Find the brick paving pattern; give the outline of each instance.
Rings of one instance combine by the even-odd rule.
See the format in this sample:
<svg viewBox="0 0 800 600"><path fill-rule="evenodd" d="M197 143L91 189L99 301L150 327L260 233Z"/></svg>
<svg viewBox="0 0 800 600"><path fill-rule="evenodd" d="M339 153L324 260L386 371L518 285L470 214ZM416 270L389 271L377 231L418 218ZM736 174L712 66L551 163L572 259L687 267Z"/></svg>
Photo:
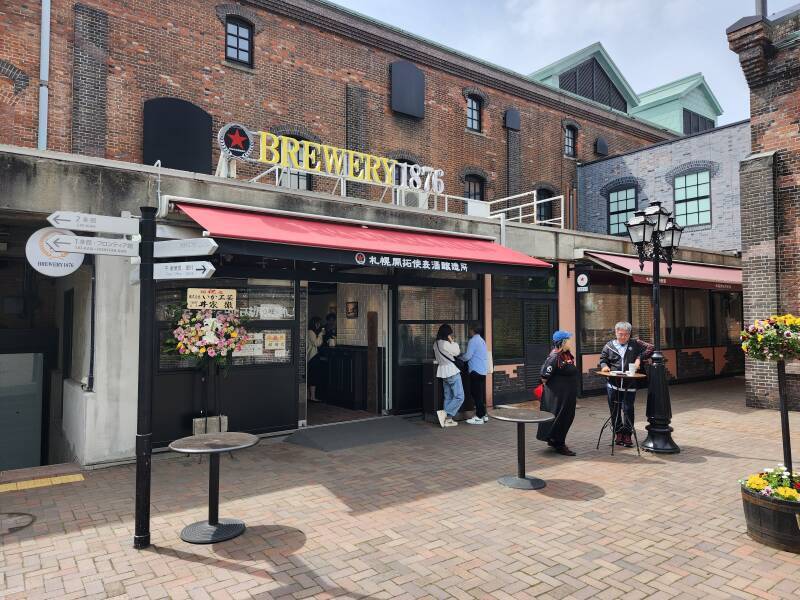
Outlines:
<svg viewBox="0 0 800 600"><path fill-rule="evenodd" d="M271 439L221 462L221 515L245 519L249 530L235 540L210 546L193 546L178 539L181 527L206 516L208 463L185 457L157 457L153 464L152 549L143 552L132 549L134 470L132 465L89 471L81 482L0 494L4 521L0 522L0 597L9 599L66 598L500 598L795 598L800 591L800 556L763 547L746 537L737 479L755 469L781 462L778 413L744 407L742 379L673 387L675 436L684 451L676 456L636 456L634 450L623 450L611 458L607 446L595 451L596 436L606 412L603 398L580 399L576 422L568 440L579 456L570 459L550 453L528 433L528 469L549 482L544 490L527 492L500 487L495 478L515 471L515 426L499 422L441 430L420 422L430 433L407 440L324 453ZM638 428L644 427L642 395L637 404Z"/></svg>

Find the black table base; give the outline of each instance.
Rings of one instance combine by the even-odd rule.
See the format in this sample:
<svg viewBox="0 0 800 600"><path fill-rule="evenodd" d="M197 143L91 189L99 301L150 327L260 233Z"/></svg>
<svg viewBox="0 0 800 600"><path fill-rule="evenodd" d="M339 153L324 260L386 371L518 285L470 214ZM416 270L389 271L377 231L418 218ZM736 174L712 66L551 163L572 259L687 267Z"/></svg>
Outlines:
<svg viewBox="0 0 800 600"><path fill-rule="evenodd" d="M546 485L546 481L533 477L521 477L508 475L500 478L497 481L502 485L515 489L524 490L535 490L544 488Z"/></svg>
<svg viewBox="0 0 800 600"><path fill-rule="evenodd" d="M516 476L505 476L498 479L499 484L515 489L524 490L535 490L544 488L547 482L534 477L528 477L526 473L525 448L525 422L517 422L518 469Z"/></svg>
<svg viewBox="0 0 800 600"><path fill-rule="evenodd" d="M641 456L640 446L635 426L627 417L625 413L622 398L623 391L618 387L611 409L615 417L618 413L622 421L623 427L630 427L638 455ZM606 428L608 427L611 433L611 455L614 456L614 447L617 445L616 440L616 420L610 415L605 421L599 433L596 449L599 449L601 439ZM627 390L626 388L625 392L635 390Z"/></svg>
<svg viewBox="0 0 800 600"><path fill-rule="evenodd" d="M206 521L202 521L191 524L185 527L180 534L181 539L186 542L196 544L207 544L220 542L234 538L242 534L246 529L245 523L241 520L222 518L218 520L217 524L213 525Z"/></svg>

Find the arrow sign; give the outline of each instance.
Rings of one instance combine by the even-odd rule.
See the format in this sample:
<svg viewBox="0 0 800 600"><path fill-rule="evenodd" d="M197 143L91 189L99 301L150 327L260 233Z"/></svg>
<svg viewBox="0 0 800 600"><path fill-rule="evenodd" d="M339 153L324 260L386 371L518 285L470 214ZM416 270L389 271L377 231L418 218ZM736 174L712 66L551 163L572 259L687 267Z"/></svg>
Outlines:
<svg viewBox="0 0 800 600"><path fill-rule="evenodd" d="M215 271L215 267L209 262L205 261L193 261L191 262L161 263L157 263L153 265L153 276L155 280L176 279L210 279Z"/></svg>
<svg viewBox="0 0 800 600"><path fill-rule="evenodd" d="M78 231L114 233L118 234L131 235L139 233L139 220L132 218L114 217L66 211L56 211L46 219L56 227L63 227Z"/></svg>
<svg viewBox="0 0 800 600"><path fill-rule="evenodd" d="M54 252L70 252L86 254L93 254L117 256L138 256L139 250L139 244L125 239L116 239L96 237L87 237L63 235L50 238L47 243Z"/></svg>
<svg viewBox="0 0 800 600"><path fill-rule="evenodd" d="M190 239L183 239L155 242L154 245L154 257L159 258L189 256L206 256L214 254L218 248L218 244L212 238L194 238Z"/></svg>

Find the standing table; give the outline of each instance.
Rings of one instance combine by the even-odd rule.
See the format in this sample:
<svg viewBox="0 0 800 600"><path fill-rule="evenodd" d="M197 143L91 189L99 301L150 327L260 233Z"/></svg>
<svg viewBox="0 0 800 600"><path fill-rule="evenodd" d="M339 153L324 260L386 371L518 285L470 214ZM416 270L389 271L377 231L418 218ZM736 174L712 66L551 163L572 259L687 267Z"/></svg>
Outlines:
<svg viewBox="0 0 800 600"><path fill-rule="evenodd" d="M236 432L223 432L193 435L173 441L168 447L174 451L189 454L209 454L209 497L208 520L194 523L187 526L181 531L181 539L189 543L200 544L214 543L234 538L244 532L246 528L244 522L236 519L218 518L219 500L219 474L220 454L248 448L258 443L259 438L251 434Z"/></svg>
<svg viewBox="0 0 800 600"><path fill-rule="evenodd" d="M598 376L605 377L614 384L617 388L612 408L615 415L622 405L622 395L623 391L631 391L630 386L635 384L635 380L645 379L646 375L639 373L629 374L628 372L612 371L606 373L600 370L594 371ZM611 451L612 457L614 454L614 448L616 444L615 429L615 425L610 414L602 426L598 439L596 448L599 449L600 442L604 431L611 424L610 430L612 434ZM624 410L621 410L621 416L624 425L630 426L636 445L637 453L641 455L637 434L633 423L627 423ZM622 390L623 386L626 390Z"/></svg>
<svg viewBox="0 0 800 600"><path fill-rule="evenodd" d="M490 417L499 420L517 423L517 444L518 470L516 476L503 476L497 481L502 485L516 489L529 490L541 489L546 485L545 481L534 477L528 477L526 473L525 456L525 423L541 423L553 421L556 417L552 413L526 408L516 408L506 405L500 405L488 411Z"/></svg>

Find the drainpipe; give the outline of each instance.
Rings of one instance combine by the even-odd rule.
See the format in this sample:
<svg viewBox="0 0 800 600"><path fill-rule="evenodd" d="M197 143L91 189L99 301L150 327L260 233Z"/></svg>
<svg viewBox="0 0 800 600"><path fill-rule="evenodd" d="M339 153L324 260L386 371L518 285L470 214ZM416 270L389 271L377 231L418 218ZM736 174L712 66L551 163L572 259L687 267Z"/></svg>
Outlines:
<svg viewBox="0 0 800 600"><path fill-rule="evenodd" d="M96 302L96 257L92 255L91 268L91 284L90 329L89 370L87 380L86 392L92 392L94 387L94 373L95 351L95 330L96 324L95 320Z"/></svg>
<svg viewBox="0 0 800 600"><path fill-rule="evenodd" d="M50 0L41 0L40 50L39 96L37 149L42 150L47 150L49 82L50 27L51 15L51 4Z"/></svg>

